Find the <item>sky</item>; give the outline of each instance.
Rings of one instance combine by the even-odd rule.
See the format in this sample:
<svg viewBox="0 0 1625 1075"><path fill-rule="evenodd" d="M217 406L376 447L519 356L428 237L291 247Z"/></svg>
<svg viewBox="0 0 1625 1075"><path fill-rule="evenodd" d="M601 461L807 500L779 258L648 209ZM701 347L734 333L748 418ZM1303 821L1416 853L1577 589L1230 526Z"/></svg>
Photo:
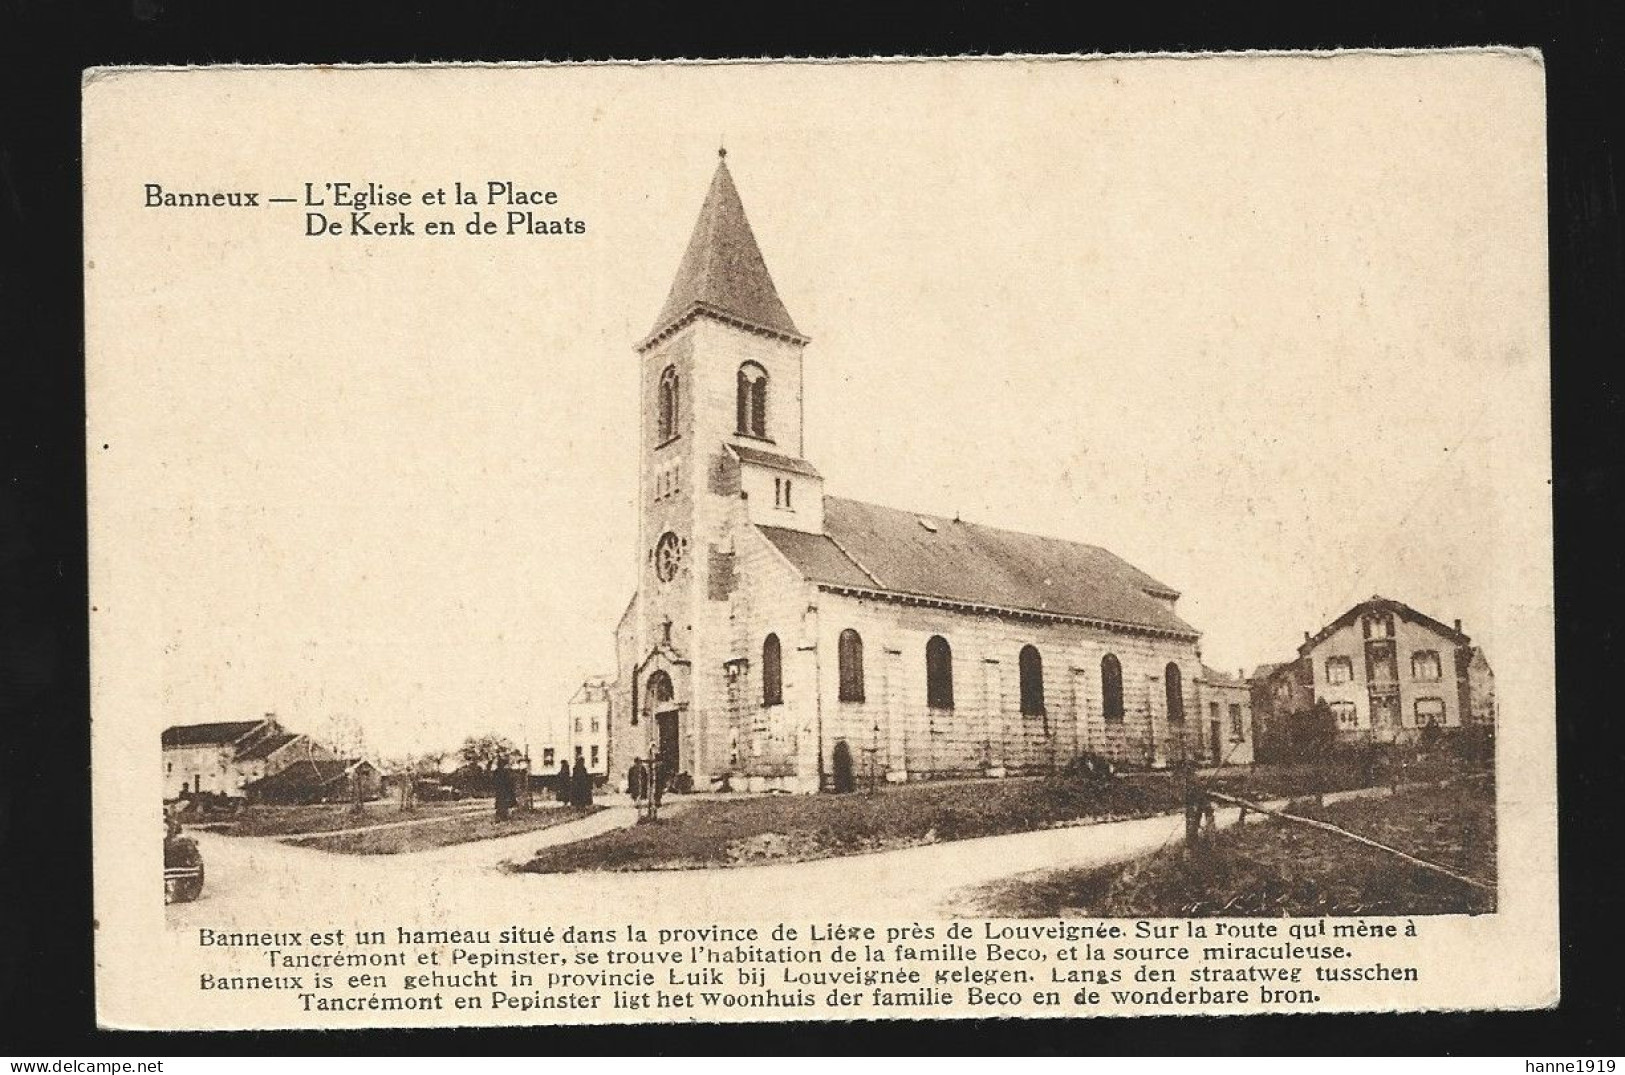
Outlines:
<svg viewBox="0 0 1625 1075"><path fill-rule="evenodd" d="M1376 592L1463 626L1495 656L1519 613L1506 580L1528 574L1527 546L1549 545L1544 183L1538 65L1522 55L1024 63L292 71L195 94L181 72L88 108L87 174L93 668L99 698L153 727L275 713L289 728L348 739L376 757L447 748L485 730L539 743L584 675L612 671L611 632L633 586L637 449L634 347L660 310L722 145L780 296L805 335L805 452L835 494L1103 545L1182 592L1179 612L1201 631L1205 662L1232 671L1291 656L1302 635ZM299 194L304 182L375 181L410 192L494 178L560 193L555 211L588 222L582 237L306 238L298 206L238 214L137 209L141 183Z"/></svg>

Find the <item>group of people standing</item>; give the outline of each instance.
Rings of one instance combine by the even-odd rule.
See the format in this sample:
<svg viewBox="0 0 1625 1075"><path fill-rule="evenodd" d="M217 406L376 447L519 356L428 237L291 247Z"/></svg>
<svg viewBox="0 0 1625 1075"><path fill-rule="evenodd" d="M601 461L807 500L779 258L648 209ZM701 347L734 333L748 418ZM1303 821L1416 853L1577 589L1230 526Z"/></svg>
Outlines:
<svg viewBox="0 0 1625 1075"><path fill-rule="evenodd" d="M584 807L593 805L593 793L592 778L585 765L582 757L576 756L573 770L568 762L560 761L558 772L554 779L554 791L557 801L578 807Z"/></svg>
<svg viewBox="0 0 1625 1075"><path fill-rule="evenodd" d="M573 770L569 763L561 761L556 776L552 777L553 792L557 801L571 806L584 807L593 805L592 778L582 759L577 757ZM496 815L499 820L506 820L518 804L519 782L530 778L510 768L502 761L492 773Z"/></svg>

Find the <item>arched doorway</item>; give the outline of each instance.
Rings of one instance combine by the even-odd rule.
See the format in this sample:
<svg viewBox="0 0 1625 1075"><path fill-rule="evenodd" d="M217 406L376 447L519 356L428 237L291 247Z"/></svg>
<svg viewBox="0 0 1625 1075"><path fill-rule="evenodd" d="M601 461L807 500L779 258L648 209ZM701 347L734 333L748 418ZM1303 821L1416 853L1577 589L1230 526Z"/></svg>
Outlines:
<svg viewBox="0 0 1625 1075"><path fill-rule="evenodd" d="M662 780L667 780L679 770L680 739L679 712L675 699L673 683L669 674L663 670L657 670L648 677L645 693L646 714L653 719L656 727L656 748L659 755Z"/></svg>

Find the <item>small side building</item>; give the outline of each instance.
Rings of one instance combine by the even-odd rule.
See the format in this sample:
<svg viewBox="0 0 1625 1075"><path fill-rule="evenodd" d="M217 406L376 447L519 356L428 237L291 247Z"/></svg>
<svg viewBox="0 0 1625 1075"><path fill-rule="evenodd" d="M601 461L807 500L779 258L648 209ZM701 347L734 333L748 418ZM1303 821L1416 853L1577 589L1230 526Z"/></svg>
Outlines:
<svg viewBox="0 0 1625 1075"><path fill-rule="evenodd" d="M1255 762L1274 762L1288 760L1290 753L1290 723L1294 715L1307 712L1313 707L1314 695L1309 671L1304 660L1260 664L1249 678L1249 695L1252 709Z"/></svg>
<svg viewBox="0 0 1625 1075"><path fill-rule="evenodd" d="M1206 722L1203 732L1207 763L1216 766L1253 764L1255 758L1255 744L1250 683L1240 672L1233 677L1203 664L1199 686Z"/></svg>
<svg viewBox="0 0 1625 1075"><path fill-rule="evenodd" d="M237 797L244 795L247 785L277 773L298 761L333 761L333 753L305 735L286 731L271 713L261 719L171 726L162 733L163 794L166 800L197 794L213 794Z"/></svg>
<svg viewBox="0 0 1625 1075"><path fill-rule="evenodd" d="M251 803L269 805L301 805L317 803L371 801L382 795L382 777L376 766L364 759L327 759L298 761L272 774L250 782L244 786L243 794Z"/></svg>

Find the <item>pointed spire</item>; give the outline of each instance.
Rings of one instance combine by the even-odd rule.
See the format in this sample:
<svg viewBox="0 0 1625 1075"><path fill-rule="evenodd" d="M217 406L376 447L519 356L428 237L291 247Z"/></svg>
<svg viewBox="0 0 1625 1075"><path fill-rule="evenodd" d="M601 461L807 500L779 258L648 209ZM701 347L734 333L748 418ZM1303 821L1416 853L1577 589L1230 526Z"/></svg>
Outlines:
<svg viewBox="0 0 1625 1075"><path fill-rule="evenodd" d="M795 326L774 285L752 231L726 162L726 148L718 148L719 163L667 300L644 347L701 311L761 330L800 341L805 339Z"/></svg>

